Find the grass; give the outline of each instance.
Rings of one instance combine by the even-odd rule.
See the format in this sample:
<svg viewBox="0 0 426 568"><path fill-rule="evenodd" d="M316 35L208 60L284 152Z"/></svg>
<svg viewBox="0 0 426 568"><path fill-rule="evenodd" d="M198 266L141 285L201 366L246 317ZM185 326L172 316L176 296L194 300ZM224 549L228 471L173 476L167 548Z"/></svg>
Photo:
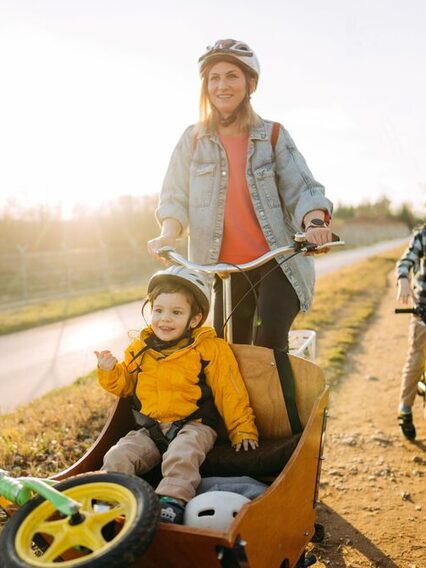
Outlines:
<svg viewBox="0 0 426 568"><path fill-rule="evenodd" d="M316 331L319 349L317 362L324 370L328 384L336 384L344 371L344 365L351 349L355 347L369 319L373 316L386 288L390 271L394 269L396 260L400 257L403 247L391 251L383 253L341 270L332 278L325 276L319 281L311 310L305 314L300 314L296 320L295 327L312 329Z"/></svg>
<svg viewBox="0 0 426 568"><path fill-rule="evenodd" d="M93 371L70 386L52 392L39 399L8 414L0 416L0 465L16 476L25 475L48 476L73 464L93 443L104 424L112 402L112 397L97 385L95 374ZM354 347L386 290L389 275L402 251L398 249L371 258L318 280L314 303L309 313L298 315L295 324L295 328L308 328L318 331L318 364L324 369L328 383L335 384L341 375L350 350Z"/></svg>
<svg viewBox="0 0 426 568"><path fill-rule="evenodd" d="M14 332L32 328L89 313L117 305L126 303L144 298L146 291L146 286L136 286L123 289L100 291L87 296L87 295L47 301L29 305L13 310L3 311L0 323L0 335L3 335Z"/></svg>
<svg viewBox="0 0 426 568"><path fill-rule="evenodd" d="M318 281L313 304L309 312L299 315L295 322L295 328L315 329L319 346L317 363L324 369L328 384L335 384L341 376L349 350L356 345L358 339L364 328L366 323L373 314L386 288L389 272L393 270L396 262L402 252L403 246L390 252L379 254L353 266L342 269L337 273L333 273L332 277L325 276Z"/></svg>

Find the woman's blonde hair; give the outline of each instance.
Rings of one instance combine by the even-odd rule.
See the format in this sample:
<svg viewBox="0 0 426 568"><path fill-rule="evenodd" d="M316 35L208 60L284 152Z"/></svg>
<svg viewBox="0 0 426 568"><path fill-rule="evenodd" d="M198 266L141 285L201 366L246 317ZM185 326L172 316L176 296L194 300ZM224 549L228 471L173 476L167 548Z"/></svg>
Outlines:
<svg viewBox="0 0 426 568"><path fill-rule="evenodd" d="M208 131L216 131L220 123L220 114L211 103L208 94L208 79L210 68L219 61L214 59L204 70L201 79L201 88L199 106L200 122L198 127L204 128ZM253 79L257 80L257 78L246 66L240 65L236 62L235 58L229 57L228 59L225 54L219 59L227 61L239 67L245 76L247 92L245 98L242 102L239 109L238 116L236 120L239 125L241 130L249 131L254 126L258 123L259 119L252 107L250 100L250 85Z"/></svg>

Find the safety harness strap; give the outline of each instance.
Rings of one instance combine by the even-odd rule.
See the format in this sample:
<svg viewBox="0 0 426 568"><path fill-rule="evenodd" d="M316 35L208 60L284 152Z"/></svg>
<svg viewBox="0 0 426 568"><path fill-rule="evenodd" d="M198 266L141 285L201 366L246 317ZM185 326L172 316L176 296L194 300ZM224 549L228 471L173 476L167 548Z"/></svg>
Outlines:
<svg viewBox="0 0 426 568"><path fill-rule="evenodd" d="M167 449L169 444L161 429L158 422L143 414L138 411L139 410L132 409L132 411L136 426L139 430L143 428L147 430L151 439L153 440L162 455Z"/></svg>
<svg viewBox="0 0 426 568"><path fill-rule="evenodd" d="M295 390L295 381L288 355L283 349L274 348L274 354L282 390L286 407L291 429L293 434L297 434L303 431L303 428L300 420L296 403Z"/></svg>
<svg viewBox="0 0 426 568"><path fill-rule="evenodd" d="M137 429L145 428L148 432L150 437L155 443L161 454L165 453L169 445L175 438L186 423L199 418L206 418L206 424L213 426L213 424L209 424L208 416L214 407L214 403L211 396L201 402L201 406L184 419L178 420L173 422L167 432L163 433L160 426L159 422L146 415L141 412L141 403L136 395L136 388L139 376L133 385L132 402L132 412ZM132 357L128 367L137 359L140 357L140 361L135 370L129 371L131 374L137 371L141 371L141 365L143 357L148 349L159 347L155 342L154 334L146 339L146 345Z"/></svg>
<svg viewBox="0 0 426 568"><path fill-rule="evenodd" d="M167 432L163 433L160 426L159 422L133 408L132 411L137 428L144 428L148 430L150 438L153 440L161 454L164 454L167 450L169 445L176 437L179 432L184 426L187 423L201 417L202 413L202 406L185 418L173 422Z"/></svg>

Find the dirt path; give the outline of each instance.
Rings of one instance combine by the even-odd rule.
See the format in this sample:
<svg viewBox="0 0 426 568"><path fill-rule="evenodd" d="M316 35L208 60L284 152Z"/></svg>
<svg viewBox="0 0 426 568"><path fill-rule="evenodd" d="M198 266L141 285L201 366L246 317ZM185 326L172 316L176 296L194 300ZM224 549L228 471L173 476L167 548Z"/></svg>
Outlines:
<svg viewBox="0 0 426 568"><path fill-rule="evenodd" d="M417 443L410 443L400 434L396 419L396 409L399 395L400 373L406 354L409 316L394 316L394 287L390 279L389 289L375 317L347 365L347 373L331 394L325 453L321 481L318 520L325 525L326 534L324 541L314 549L320 561L314 566L338 568L379 567L426 568L426 427L419 396L414 406L414 419L417 430Z"/></svg>

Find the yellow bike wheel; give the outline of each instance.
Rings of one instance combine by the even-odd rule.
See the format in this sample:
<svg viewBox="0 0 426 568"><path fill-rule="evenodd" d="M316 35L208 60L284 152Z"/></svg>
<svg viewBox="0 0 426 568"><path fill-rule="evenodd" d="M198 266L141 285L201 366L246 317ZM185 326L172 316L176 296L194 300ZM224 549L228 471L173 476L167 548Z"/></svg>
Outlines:
<svg viewBox="0 0 426 568"><path fill-rule="evenodd" d="M65 516L58 512L50 502L40 497L33 499L19 510L7 523L0 539L0 565L5 568L59 568L98 568L131 566L138 556L142 555L151 542L159 523L159 505L158 500L151 486L143 480L136 477L117 473L97 473L77 476L57 484L55 488L81 504L80 515L74 518Z"/></svg>

